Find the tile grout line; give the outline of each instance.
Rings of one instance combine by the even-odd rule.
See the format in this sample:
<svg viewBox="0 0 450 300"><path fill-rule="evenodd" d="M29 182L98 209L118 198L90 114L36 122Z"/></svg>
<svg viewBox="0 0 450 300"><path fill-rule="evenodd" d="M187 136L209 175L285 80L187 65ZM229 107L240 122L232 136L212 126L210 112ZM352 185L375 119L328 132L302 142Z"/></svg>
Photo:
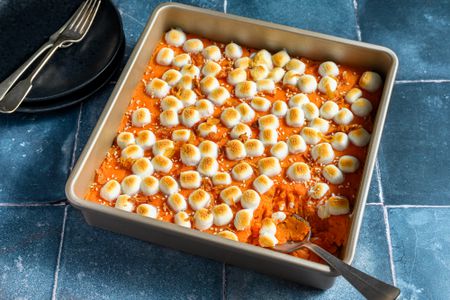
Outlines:
<svg viewBox="0 0 450 300"><path fill-rule="evenodd" d="M394 286L397 286L396 272L395 269L392 244L390 228L388 214L387 207L383 205L383 217L386 228L386 234L388 246L388 250L390 265L392 280Z"/></svg>
<svg viewBox="0 0 450 300"><path fill-rule="evenodd" d="M225 300L226 298L226 263L223 263L222 270L222 300Z"/></svg>
<svg viewBox="0 0 450 300"><path fill-rule="evenodd" d="M56 299L56 295L58 282L58 278L60 269L60 265L64 240L65 229L66 225L67 215L68 206L66 206L64 210L64 214L61 232L60 238L60 242L58 252L56 265L55 270L53 287L52 292L52 300Z"/></svg>
<svg viewBox="0 0 450 300"><path fill-rule="evenodd" d="M412 205L405 204L401 205L384 205L388 208L450 208L450 205Z"/></svg>
<svg viewBox="0 0 450 300"><path fill-rule="evenodd" d="M398 84L418 83L450 83L450 79L419 79L417 80L396 80L395 83Z"/></svg>
<svg viewBox="0 0 450 300"><path fill-rule="evenodd" d="M355 22L357 37L358 41L362 41L361 31L359 23L358 12L358 4L357 0L353 0L353 4L355 17Z"/></svg>
<svg viewBox="0 0 450 300"><path fill-rule="evenodd" d="M68 203L65 202L65 200L61 200L55 203L48 202L40 203L0 203L0 207L39 207L58 206L64 206Z"/></svg>
<svg viewBox="0 0 450 300"><path fill-rule="evenodd" d="M378 188L379 190L379 194L378 194L381 204L384 205L384 195L381 178L381 173L378 159L376 159L375 167L375 171L376 175Z"/></svg>
<svg viewBox="0 0 450 300"><path fill-rule="evenodd" d="M224 0L223 4L224 6L224 12L226 15L227 11L227 7L228 3L227 0Z"/></svg>
<svg viewBox="0 0 450 300"><path fill-rule="evenodd" d="M369 202L365 204L367 205L365 206L383 206L383 203L377 202Z"/></svg>
<svg viewBox="0 0 450 300"><path fill-rule="evenodd" d="M120 14L128 17L133 21L139 25L145 27L145 24L144 24L132 16L130 14L126 13L120 9L119 8L119 12Z"/></svg>
<svg viewBox="0 0 450 300"><path fill-rule="evenodd" d="M78 117L76 130L75 134L74 147L72 153L70 169L71 172L73 168L75 163L76 149L77 151L79 133L80 129L82 112L83 104L82 102L80 105L80 109Z"/></svg>

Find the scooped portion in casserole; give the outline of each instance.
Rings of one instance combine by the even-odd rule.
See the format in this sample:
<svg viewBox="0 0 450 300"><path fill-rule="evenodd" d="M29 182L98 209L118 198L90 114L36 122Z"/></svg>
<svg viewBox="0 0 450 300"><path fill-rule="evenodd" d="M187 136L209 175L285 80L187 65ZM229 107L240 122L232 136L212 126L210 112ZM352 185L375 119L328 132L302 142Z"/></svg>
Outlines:
<svg viewBox="0 0 450 300"><path fill-rule="evenodd" d="M295 213L303 217L311 224L312 232L311 241L337 255L347 239L352 208L358 191L375 115L381 93L382 79L377 73L335 63L331 61L321 62L291 55L285 49L272 54L266 50L251 49L234 42L223 44L185 33L180 29L171 29L164 36L156 48L125 112L115 141L97 172L95 179L86 195L85 199L125 211L195 229L229 239L270 248L279 243L303 239L305 230L290 216ZM296 256L318 261L317 257L305 248L292 253Z"/></svg>

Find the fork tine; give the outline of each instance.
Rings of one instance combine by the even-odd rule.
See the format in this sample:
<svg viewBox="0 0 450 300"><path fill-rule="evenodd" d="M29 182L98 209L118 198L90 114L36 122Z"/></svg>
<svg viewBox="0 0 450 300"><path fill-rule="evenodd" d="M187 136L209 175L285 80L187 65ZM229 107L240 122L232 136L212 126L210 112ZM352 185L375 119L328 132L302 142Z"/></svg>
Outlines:
<svg viewBox="0 0 450 300"><path fill-rule="evenodd" d="M78 31L82 34L86 33L89 29L93 22L98 11L99 7L101 3L101 0L95 0L93 5L91 8L90 12L84 22L82 26Z"/></svg>
<svg viewBox="0 0 450 300"><path fill-rule="evenodd" d="M81 5L83 6L76 17L72 20L70 24L67 28L71 30L73 30L78 26L80 22L83 18L87 11L88 7L92 1L93 0L87 0Z"/></svg>

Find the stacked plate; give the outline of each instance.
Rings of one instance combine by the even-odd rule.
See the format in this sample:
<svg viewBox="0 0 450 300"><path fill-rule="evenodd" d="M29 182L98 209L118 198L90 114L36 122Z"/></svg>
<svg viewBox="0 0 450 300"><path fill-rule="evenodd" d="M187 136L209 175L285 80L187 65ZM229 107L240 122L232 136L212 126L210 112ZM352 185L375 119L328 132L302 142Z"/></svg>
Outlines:
<svg viewBox="0 0 450 300"><path fill-rule="evenodd" d="M24 112L34 112L47 111L66 107L86 99L110 81L112 77L120 67L123 58L125 43L120 14L110 0L103 0L98 13L90 30L83 41L70 47L58 51L34 81L33 89L18 110ZM81 0L71 0L47 1L31 0L18 2L14 0L2 0L0 11L0 27L3 31L0 35L0 82L6 78L28 58L37 49L43 44L48 37L67 21L81 3Z"/></svg>

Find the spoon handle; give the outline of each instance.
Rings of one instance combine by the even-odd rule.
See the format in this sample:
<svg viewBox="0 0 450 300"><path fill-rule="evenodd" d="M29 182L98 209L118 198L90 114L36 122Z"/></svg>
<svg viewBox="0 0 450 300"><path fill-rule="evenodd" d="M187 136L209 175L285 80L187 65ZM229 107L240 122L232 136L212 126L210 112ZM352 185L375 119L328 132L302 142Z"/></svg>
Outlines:
<svg viewBox="0 0 450 300"><path fill-rule="evenodd" d="M303 246L306 247L326 261L329 265L337 271L367 299L384 300L396 299L400 293L400 290L394 286L390 285L356 269L337 258L319 246L310 242L306 242Z"/></svg>

